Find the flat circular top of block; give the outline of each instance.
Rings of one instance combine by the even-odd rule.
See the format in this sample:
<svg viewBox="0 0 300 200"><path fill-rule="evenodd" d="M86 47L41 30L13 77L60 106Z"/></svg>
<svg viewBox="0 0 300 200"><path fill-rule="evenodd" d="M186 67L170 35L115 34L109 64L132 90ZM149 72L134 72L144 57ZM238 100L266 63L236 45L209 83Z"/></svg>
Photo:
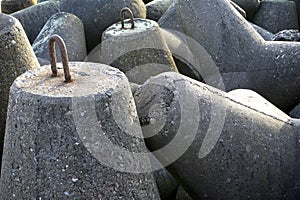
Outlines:
<svg viewBox="0 0 300 200"><path fill-rule="evenodd" d="M103 34L103 39L106 39L110 37L117 36L129 36L137 34L141 32L143 32L155 29L159 26L158 25L155 21L146 19L136 18L134 20L134 29L131 29L131 23L129 19L125 20L124 23L125 27L123 30L122 27L121 22L116 23L111 26L108 28L106 30Z"/></svg>
<svg viewBox="0 0 300 200"><path fill-rule="evenodd" d="M53 97L75 97L84 96L105 92L110 88L115 88L127 83L127 78L122 72L117 69L103 64L84 62L70 62L69 66L70 68L72 79L73 81L70 83L65 83L64 80L65 80L61 63L58 63L58 77L51 77L52 74L50 65L46 65L37 69L28 71L17 78L14 83L13 86L17 87L26 92L35 94L37 95Z"/></svg>

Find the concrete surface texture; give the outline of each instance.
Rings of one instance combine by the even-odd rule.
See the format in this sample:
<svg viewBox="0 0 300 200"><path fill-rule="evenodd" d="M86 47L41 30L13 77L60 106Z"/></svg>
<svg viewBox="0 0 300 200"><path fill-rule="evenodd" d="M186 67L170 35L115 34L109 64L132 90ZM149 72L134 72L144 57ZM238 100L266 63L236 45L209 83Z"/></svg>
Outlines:
<svg viewBox="0 0 300 200"><path fill-rule="evenodd" d="M150 79L137 89L134 95L139 116L142 121L143 134L145 134L147 146L162 163L167 163L190 140L190 145L179 158L167 167L170 172L193 199L296 199L300 198L299 185L299 163L298 159L300 120L290 118L268 102L256 93L245 90L236 90L231 93L227 93L176 73L167 72ZM169 151L164 150L168 146ZM190 102L185 105L185 101Z"/></svg>
<svg viewBox="0 0 300 200"><path fill-rule="evenodd" d="M218 68L222 76L226 91L238 88L244 88L251 89L257 92L281 109L288 112L299 102L300 84L298 77L300 73L299 69L300 63L300 44L296 42L277 42L265 41L239 13L225 0L204 0L200 1L194 0L179 0L173 4L159 21L159 25L163 28L173 29L179 31L192 38L206 49L211 56Z"/></svg>
<svg viewBox="0 0 300 200"><path fill-rule="evenodd" d="M112 147L116 144L129 151L138 152L147 152L144 142L141 137L141 132L128 80L123 73L116 69L102 64L70 62L72 82L64 83L63 69L58 69L58 77L51 77L51 66L43 66L36 70L26 72L16 79L11 88L8 119L3 160L0 188L0 199L29 199L33 197L45 199L138 199L160 199L154 178L151 173L130 173L127 164L141 168L143 164L138 160L131 160ZM112 166L104 161L108 160L114 162Z"/></svg>

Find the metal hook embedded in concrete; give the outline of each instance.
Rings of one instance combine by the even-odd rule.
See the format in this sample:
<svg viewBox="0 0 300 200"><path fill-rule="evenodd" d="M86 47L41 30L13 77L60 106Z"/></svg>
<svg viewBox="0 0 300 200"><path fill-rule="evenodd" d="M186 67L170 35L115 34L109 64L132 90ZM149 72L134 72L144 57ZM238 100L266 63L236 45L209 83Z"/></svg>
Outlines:
<svg viewBox="0 0 300 200"><path fill-rule="evenodd" d="M122 29L125 29L124 20L124 13L127 12L129 14L131 23L131 29L134 29L135 25L134 23L133 14L131 10L127 7L125 7L121 9L120 13L121 19Z"/></svg>
<svg viewBox="0 0 300 200"><path fill-rule="evenodd" d="M72 81L69 68L69 64L68 55L67 51L66 46L62 38L58 35L55 34L51 36L49 40L49 47L50 59L52 74L53 77L57 77L56 57L55 43L56 41L58 45L61 53L62 62L64 71L65 81L67 83L72 82Z"/></svg>

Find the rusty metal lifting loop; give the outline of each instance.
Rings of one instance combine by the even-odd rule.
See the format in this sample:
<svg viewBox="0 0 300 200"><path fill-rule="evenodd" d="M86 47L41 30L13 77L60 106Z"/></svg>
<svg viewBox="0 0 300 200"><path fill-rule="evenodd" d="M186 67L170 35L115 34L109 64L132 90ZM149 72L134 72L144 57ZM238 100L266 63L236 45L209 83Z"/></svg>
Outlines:
<svg viewBox="0 0 300 200"><path fill-rule="evenodd" d="M121 20L122 29L125 29L124 20L124 15L126 11L129 15L131 23L131 29L134 29L135 25L134 23L134 19L132 11L127 7L123 7L125 8L122 8L120 12Z"/></svg>
<svg viewBox="0 0 300 200"><path fill-rule="evenodd" d="M69 83L72 82L71 75L70 76L69 62L68 55L67 51L66 46L62 38L58 35L55 34L51 36L49 40L49 47L50 59L52 74L53 77L57 77L57 70L56 61L57 63L56 57L55 42L57 43L61 54L62 61L64 72L65 79L65 83Z"/></svg>

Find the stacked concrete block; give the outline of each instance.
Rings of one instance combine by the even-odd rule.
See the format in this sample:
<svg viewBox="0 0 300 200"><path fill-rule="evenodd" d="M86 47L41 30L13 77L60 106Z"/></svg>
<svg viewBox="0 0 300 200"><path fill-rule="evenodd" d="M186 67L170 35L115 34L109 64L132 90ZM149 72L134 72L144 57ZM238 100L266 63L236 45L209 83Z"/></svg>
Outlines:
<svg viewBox="0 0 300 200"><path fill-rule="evenodd" d="M124 20L124 14L127 12L132 13L128 8L121 10L121 15L122 17L121 22L115 24L111 26L106 30L104 32L102 36L101 51L100 62L110 65L119 69L126 74L130 81L138 84L142 84L150 77L166 71L173 71L178 72L170 51L158 25L155 21L144 19L134 19L131 13L131 15L131 19Z"/></svg>
<svg viewBox="0 0 300 200"><path fill-rule="evenodd" d="M12 15L20 21L22 25L31 44L32 44L43 27L51 16L58 12L59 12L59 6L57 2L55 1L49 1L41 3L38 4L14 13Z"/></svg>
<svg viewBox="0 0 300 200"><path fill-rule="evenodd" d="M64 40L68 49L69 61L82 61L87 57L86 46L84 27L82 21L78 17L74 15L69 13L60 12L53 15L46 23L35 40L32 45L34 51L37 57L42 58L46 60L50 60L49 55L48 42L51 35L56 34L60 35ZM61 58L59 54L56 61L61 62Z"/></svg>
<svg viewBox="0 0 300 200"><path fill-rule="evenodd" d="M29 69L33 69L39 67L39 64L36 58L20 22L15 18L11 16L4 14L0 14L0 30L1 28L0 37L0 49L1 53L0 60L0 155L2 155L2 149L5 130L6 114L8 102L9 94L9 89L15 78Z"/></svg>
<svg viewBox="0 0 300 200"><path fill-rule="evenodd" d="M145 5L142 0L126 0L122 1L116 0L89 0L84 2L83 4L82 0L60 0L60 8L62 12L66 12L71 13L75 15L81 19L84 25L88 52L89 52L96 46L100 43L101 36L105 29L112 25L114 23L120 21L120 17L119 12L123 7L128 7L132 10L135 17L142 18L146 18L146 10Z"/></svg>
<svg viewBox="0 0 300 200"><path fill-rule="evenodd" d="M241 15L235 11L228 1L191 0L187 1L183 0L178 0L173 4L159 21L160 27L176 30L183 33L194 40L206 49L211 56L222 75L226 91L238 88L245 88L254 90L266 98L281 109L287 112L291 110L299 102L298 97L300 90L298 90L300 83L298 77L300 73L299 69L300 61L300 44L296 42L277 42L265 41Z"/></svg>
<svg viewBox="0 0 300 200"><path fill-rule="evenodd" d="M51 66L43 66L36 70L28 71L17 78L12 85L10 92L9 110L7 121L0 191L0 199L29 199L33 197L40 199L140 199L160 199L153 176L150 172L151 164L150 159L136 159L135 154L147 152L142 136L128 80L123 73L116 69L102 64L73 62L69 64L66 55L65 45L58 42L63 55L63 70L57 67L55 62L53 41L61 41L60 37L52 35L50 44L51 58ZM144 171L148 167L148 172Z"/></svg>
<svg viewBox="0 0 300 200"><path fill-rule="evenodd" d="M189 195L194 199L296 199L300 198L299 181L300 174L298 169L300 164L298 159L300 120L291 118L256 93L245 90L227 93L176 73L167 72L150 79L138 88L134 96L137 106L138 114L141 120L144 137L147 145L162 164L166 165L170 172ZM176 154L179 158L170 164L169 163Z"/></svg>
<svg viewBox="0 0 300 200"><path fill-rule="evenodd" d="M260 6L253 19L253 22L258 25L267 30L273 33L276 33L280 31L290 29L294 29L298 30L299 28L298 21L298 17L296 5L294 1L284 0L265 0L261 1Z"/></svg>

